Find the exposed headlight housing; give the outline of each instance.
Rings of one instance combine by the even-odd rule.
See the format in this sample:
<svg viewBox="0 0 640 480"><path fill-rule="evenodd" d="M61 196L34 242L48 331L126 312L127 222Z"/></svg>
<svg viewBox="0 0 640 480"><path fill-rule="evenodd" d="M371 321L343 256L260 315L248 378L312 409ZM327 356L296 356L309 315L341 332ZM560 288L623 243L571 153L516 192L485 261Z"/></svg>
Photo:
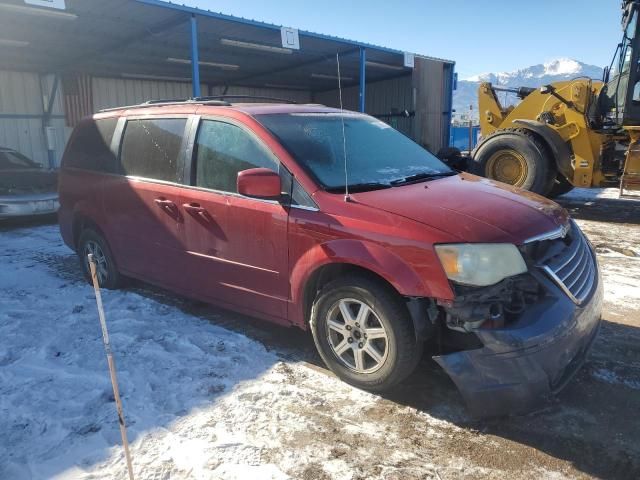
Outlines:
<svg viewBox="0 0 640 480"><path fill-rule="evenodd" d="M487 243L489 244L446 244L436 245L435 249L448 278L453 281L462 284L476 286L487 286L495 284L508 277L524 273L528 270L523 258L516 246L512 244Z"/></svg>

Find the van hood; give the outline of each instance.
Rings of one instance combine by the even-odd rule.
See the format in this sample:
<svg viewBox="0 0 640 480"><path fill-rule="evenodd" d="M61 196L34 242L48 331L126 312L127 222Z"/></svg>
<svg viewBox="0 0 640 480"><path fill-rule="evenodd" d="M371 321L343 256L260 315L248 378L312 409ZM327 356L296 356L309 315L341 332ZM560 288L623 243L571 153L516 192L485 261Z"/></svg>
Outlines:
<svg viewBox="0 0 640 480"><path fill-rule="evenodd" d="M520 244L533 237L549 232L567 224L569 220L567 211L556 203L538 195L470 174L464 173L450 177L380 190L351 194L352 199L363 205L408 218L450 234L453 240L473 243L484 242L502 242Z"/></svg>

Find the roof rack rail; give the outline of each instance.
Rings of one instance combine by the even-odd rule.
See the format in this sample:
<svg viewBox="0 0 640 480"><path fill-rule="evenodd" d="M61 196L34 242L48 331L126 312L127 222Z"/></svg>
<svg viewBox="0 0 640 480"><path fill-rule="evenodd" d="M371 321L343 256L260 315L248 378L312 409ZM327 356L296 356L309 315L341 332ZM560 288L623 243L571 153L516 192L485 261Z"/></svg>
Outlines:
<svg viewBox="0 0 640 480"><path fill-rule="evenodd" d="M241 99L264 100L269 100L278 102L282 103L297 104L298 102L289 99L285 99L281 98L268 96L248 95L243 95L221 94L223 95L204 96L191 98L195 101L206 101L222 99L223 100L229 98Z"/></svg>
<svg viewBox="0 0 640 480"><path fill-rule="evenodd" d="M156 99L148 100L145 102L142 103L144 104L148 104L169 103L182 103L187 102L191 99L189 98L180 98L176 99Z"/></svg>
<svg viewBox="0 0 640 480"><path fill-rule="evenodd" d="M139 104L115 107L107 108L99 110L99 112L106 112L129 109L136 108L146 108L160 106L180 105L184 104L193 103L214 105L223 106L229 106L232 104L224 99L240 99L263 100L275 101L280 103L297 104L298 102L292 100L275 97L266 96L244 95L228 95L224 95L204 96L181 99L159 99L149 100Z"/></svg>
<svg viewBox="0 0 640 480"><path fill-rule="evenodd" d="M199 97L198 98L178 99L167 99L149 100L140 104L130 105L100 109L99 112L107 112L120 110L156 107L161 106L182 105L191 103L198 104L205 104L221 106L230 106L231 104L223 100L209 100Z"/></svg>

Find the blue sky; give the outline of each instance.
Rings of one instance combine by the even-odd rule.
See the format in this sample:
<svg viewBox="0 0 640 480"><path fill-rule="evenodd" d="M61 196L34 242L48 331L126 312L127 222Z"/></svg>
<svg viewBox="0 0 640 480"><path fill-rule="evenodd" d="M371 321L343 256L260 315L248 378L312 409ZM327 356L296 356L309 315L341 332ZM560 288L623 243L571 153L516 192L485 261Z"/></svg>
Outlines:
<svg viewBox="0 0 640 480"><path fill-rule="evenodd" d="M619 0L403 0L314 0L181 0L182 3L211 10L357 40L433 56L455 60L461 78L484 72L510 71L561 57L565 57L600 66L608 64L617 44L621 40Z"/></svg>

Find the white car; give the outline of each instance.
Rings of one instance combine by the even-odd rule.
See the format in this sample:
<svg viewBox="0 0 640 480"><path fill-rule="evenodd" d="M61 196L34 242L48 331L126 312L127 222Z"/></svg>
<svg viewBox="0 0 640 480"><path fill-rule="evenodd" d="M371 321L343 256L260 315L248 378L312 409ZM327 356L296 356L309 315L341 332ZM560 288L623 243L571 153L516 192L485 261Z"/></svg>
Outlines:
<svg viewBox="0 0 640 480"><path fill-rule="evenodd" d="M46 170L41 166L20 153L12 149L0 147L0 219L14 217L50 214L57 212L59 206L57 190L57 172Z"/></svg>

